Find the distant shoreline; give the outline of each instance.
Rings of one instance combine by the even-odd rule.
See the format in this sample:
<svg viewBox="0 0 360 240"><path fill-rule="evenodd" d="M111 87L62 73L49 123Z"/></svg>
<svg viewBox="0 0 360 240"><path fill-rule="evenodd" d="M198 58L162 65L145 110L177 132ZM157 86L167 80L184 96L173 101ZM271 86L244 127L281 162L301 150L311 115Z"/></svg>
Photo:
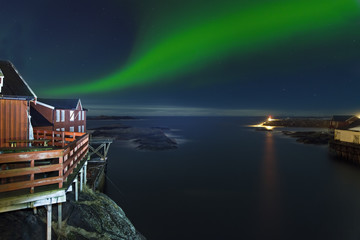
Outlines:
<svg viewBox="0 0 360 240"><path fill-rule="evenodd" d="M330 119L318 118L311 117L307 118L294 118L276 119L268 120L263 123L264 126L271 126L275 127L279 126L286 127L300 127L321 128L329 128L330 126Z"/></svg>
<svg viewBox="0 0 360 240"><path fill-rule="evenodd" d="M318 118L311 117L305 118L296 118L274 119L269 119L258 126L263 127L256 130L268 131L272 131L274 127L289 127L310 128L325 129L329 129L330 125L330 119ZM305 144L324 145L328 144L330 140L334 137L333 133L330 131L291 131L283 130L281 134L295 138L297 142L303 143Z"/></svg>
<svg viewBox="0 0 360 240"><path fill-rule="evenodd" d="M139 118L128 116L113 116L102 115L98 116L87 116L87 120L134 120Z"/></svg>

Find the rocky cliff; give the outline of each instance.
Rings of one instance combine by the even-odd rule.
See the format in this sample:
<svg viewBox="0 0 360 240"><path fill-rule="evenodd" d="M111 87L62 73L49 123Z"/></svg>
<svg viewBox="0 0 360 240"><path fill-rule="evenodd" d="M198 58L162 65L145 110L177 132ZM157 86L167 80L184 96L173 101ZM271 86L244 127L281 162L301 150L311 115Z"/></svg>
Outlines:
<svg viewBox="0 0 360 240"><path fill-rule="evenodd" d="M79 194L79 201L75 202L73 194L69 193L67 197L68 201L63 204L63 222L61 230L57 228L57 206L53 205L52 239L65 240L65 239L74 240L90 239L95 240L99 239L124 240L143 240L145 239L135 228L120 207L108 197L101 193L95 193L88 189ZM1 231L0 238L6 240L22 239L37 240L46 239L46 211L42 206L36 215L33 213L32 209L28 209L4 213L0 214L0 227Z"/></svg>

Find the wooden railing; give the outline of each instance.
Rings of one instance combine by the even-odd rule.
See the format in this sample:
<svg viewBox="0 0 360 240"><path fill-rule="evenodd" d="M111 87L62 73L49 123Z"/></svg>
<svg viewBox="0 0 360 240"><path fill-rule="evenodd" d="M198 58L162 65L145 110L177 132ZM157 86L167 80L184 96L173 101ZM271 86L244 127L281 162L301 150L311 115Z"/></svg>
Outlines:
<svg viewBox="0 0 360 240"><path fill-rule="evenodd" d="M55 131L54 131L40 130L34 130L34 139L37 140L49 140L48 146L58 146L63 147L68 143L73 141L78 137L84 135L84 133L76 132Z"/></svg>
<svg viewBox="0 0 360 240"><path fill-rule="evenodd" d="M43 131L41 136L40 134L34 137L48 139L51 134L51 141L53 146L57 146L60 142L63 148L44 151L9 153L0 154L0 192L6 192L29 188L32 194L37 186L54 185L53 188L62 188L68 177L80 162L86 155L88 151L88 146L89 138L88 134L82 133L71 133L74 138L69 138L67 132L61 135L60 139L56 136L56 132L49 132ZM65 142L70 142L65 146Z"/></svg>

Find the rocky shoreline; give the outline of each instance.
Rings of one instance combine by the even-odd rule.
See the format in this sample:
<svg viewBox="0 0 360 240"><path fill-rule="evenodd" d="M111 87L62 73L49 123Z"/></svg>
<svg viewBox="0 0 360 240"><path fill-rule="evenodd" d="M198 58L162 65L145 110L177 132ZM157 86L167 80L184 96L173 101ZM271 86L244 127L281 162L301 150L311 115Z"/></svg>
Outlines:
<svg viewBox="0 0 360 240"><path fill-rule="evenodd" d="M330 119L321 118L306 117L302 118L296 118L274 119L269 119L261 124L257 125L256 131L272 131L276 127L288 127L311 128L318 128L328 129L330 125ZM308 144L323 145L328 144L330 140L334 138L333 132L328 130L322 131L289 131L285 130L281 132L285 135L296 138L296 141L301 143Z"/></svg>
<svg viewBox="0 0 360 240"><path fill-rule="evenodd" d="M146 238L139 233L132 224L123 211L114 201L104 194L92 191L86 187L84 191L79 193L79 201L74 201L74 196L71 192L67 194L67 202L63 203L63 220L61 229L57 229L57 208L54 204L52 216L53 220L52 225L52 239L65 240L81 240L88 239L95 240L99 239L124 240L145 240ZM46 240L46 210L42 207L38 207L38 214L34 214L32 209L27 209L16 211L2 213L0 219L1 239L8 240L18 239L39 240Z"/></svg>
<svg viewBox="0 0 360 240"><path fill-rule="evenodd" d="M327 145L332 138L333 140L334 135L332 133L328 132L307 131L304 132L282 131L283 134L291 137L296 138L296 141L301 143L308 144L323 145Z"/></svg>

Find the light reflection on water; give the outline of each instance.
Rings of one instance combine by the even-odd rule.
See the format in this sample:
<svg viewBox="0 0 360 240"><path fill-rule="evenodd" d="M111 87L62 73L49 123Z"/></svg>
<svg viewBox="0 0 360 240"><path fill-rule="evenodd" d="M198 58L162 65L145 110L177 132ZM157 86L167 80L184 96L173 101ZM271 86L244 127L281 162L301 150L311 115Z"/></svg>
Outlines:
<svg viewBox="0 0 360 240"><path fill-rule="evenodd" d="M281 204L281 199L279 195L280 193L279 184L278 167L277 169L276 150L274 144L274 137L272 132L266 132L265 139L264 152L262 166L261 165L262 178L260 192L261 190L260 209L260 220L261 224L259 225L262 229L261 231L264 235L273 239L277 236L280 230Z"/></svg>
<svg viewBox="0 0 360 240"><path fill-rule="evenodd" d="M180 149L162 152L136 151L116 141L110 149L108 168L108 176L122 192L122 197L109 182L106 192L123 208L135 227L149 239L273 239L287 240L320 239L334 240L341 239L360 239L359 221L360 217L360 170L352 165L329 158L327 146L302 145L294 139L281 134L281 130L267 131L258 131L244 126L260 122L260 118L249 119L245 118L155 118L147 120L133 122L138 126L163 126L182 130L175 134L189 140L180 145Z"/></svg>

